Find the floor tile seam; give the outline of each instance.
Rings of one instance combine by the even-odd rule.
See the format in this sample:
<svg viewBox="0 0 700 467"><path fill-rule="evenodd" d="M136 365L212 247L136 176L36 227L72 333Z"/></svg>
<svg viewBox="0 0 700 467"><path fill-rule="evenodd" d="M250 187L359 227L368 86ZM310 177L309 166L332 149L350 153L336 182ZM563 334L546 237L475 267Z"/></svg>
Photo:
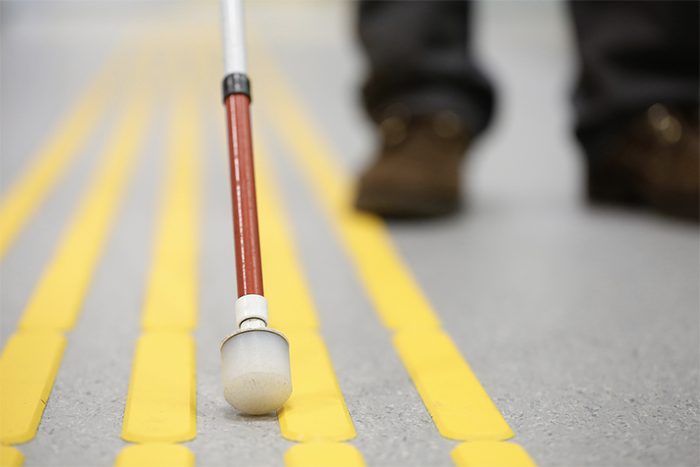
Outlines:
<svg viewBox="0 0 700 467"><path fill-rule="evenodd" d="M303 119L306 120L305 123L309 124L309 120L307 115L303 112L299 112L298 106L295 110L294 114ZM287 93L286 92L287 97L294 94L294 90L286 89ZM280 99L275 99L275 101L279 106L280 102ZM318 142L318 138L312 138L312 141ZM277 97L281 97L279 96L286 93L277 93ZM336 217L337 219L338 214L333 214L335 215L331 215L331 217ZM466 360L460 355L460 356L466 365ZM329 151L322 151L323 153L327 155ZM278 67L275 67L275 71L278 71ZM299 151L295 151L293 150L294 153L298 153ZM283 126L279 123L278 121L278 126ZM280 76L280 74L276 74L275 76ZM355 256L353 255L352 254L352 250L351 252L351 256ZM287 141L289 145L290 143L291 142ZM274 116L274 112L270 112L273 114ZM295 144L291 144L292 147ZM323 183L319 185L323 186ZM502 415L499 414L502 419ZM315 136L319 136L317 135L312 135ZM299 156L298 154L296 155ZM437 328L440 329L442 328Z"/></svg>

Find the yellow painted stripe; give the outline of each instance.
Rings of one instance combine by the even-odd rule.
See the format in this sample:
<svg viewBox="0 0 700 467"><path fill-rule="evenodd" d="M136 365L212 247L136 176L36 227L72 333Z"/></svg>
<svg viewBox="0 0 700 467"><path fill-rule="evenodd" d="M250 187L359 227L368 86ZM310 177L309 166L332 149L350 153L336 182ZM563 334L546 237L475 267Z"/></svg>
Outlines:
<svg viewBox="0 0 700 467"><path fill-rule="evenodd" d="M451 455L456 466L461 467L535 467L536 465L532 459L522 447L516 444L509 442L485 441L461 443L452 451Z"/></svg>
<svg viewBox="0 0 700 467"><path fill-rule="evenodd" d="M182 445L159 443L148 443L150 444L135 445L129 446L123 449L115 460L115 467L194 467L195 463L195 457L189 449Z"/></svg>
<svg viewBox="0 0 700 467"><path fill-rule="evenodd" d="M12 444L30 441L35 435L55 379L66 343L63 333L54 331L17 332L10 337L0 357L0 442L4 444Z"/></svg>
<svg viewBox="0 0 700 467"><path fill-rule="evenodd" d="M295 445L286 452L284 456L285 465L288 467L361 467L365 465L362 455L354 446L343 443L321 442L313 442Z"/></svg>
<svg viewBox="0 0 700 467"><path fill-rule="evenodd" d="M511 438L514 434L448 335L441 330L430 329L423 331L415 330L399 331L393 338L393 342L416 387L442 436L452 439L463 440L501 440Z"/></svg>
<svg viewBox="0 0 700 467"><path fill-rule="evenodd" d="M334 371L332 363L322 338L316 331L318 324L314 306L303 274L303 270L294 250L291 230L281 208L281 199L274 188L277 184L261 140L256 138L256 184L266 296L270 304L271 327L283 331L290 341L290 355L294 390L289 400L278 413L282 435L288 439L298 441L342 441L354 438L356 434Z"/></svg>
<svg viewBox="0 0 700 467"><path fill-rule="evenodd" d="M293 392L290 398L278 412L278 416L282 435L287 439L304 442L313 441L345 441L355 437L356 433L339 386L325 345L321 337L316 332L299 330L291 331L287 330L286 335L290 342L290 355L292 374Z"/></svg>
<svg viewBox="0 0 700 467"><path fill-rule="evenodd" d="M203 156L197 103L190 89L180 89L176 96L170 128L169 144L166 156L166 177L160 218L155 239L155 254L142 319L143 328L149 330L191 330L197 325L197 270L199 213L200 209L199 160Z"/></svg>
<svg viewBox="0 0 700 467"><path fill-rule="evenodd" d="M12 447L6 446L0 446L0 467L21 467L24 461L24 455L17 449Z"/></svg>
<svg viewBox="0 0 700 467"><path fill-rule="evenodd" d="M102 252L134 169L141 146L147 134L153 107L153 100L147 92L139 92L132 95L116 128L107 142L104 157L99 165L52 258L46 267L21 319L19 327L24 330L41 328L63 330L72 328L76 321L95 268Z"/></svg>
<svg viewBox="0 0 700 467"><path fill-rule="evenodd" d="M441 323L390 239L389 234L383 223L376 217L347 211L352 210L351 192L347 191L344 203L336 205L333 208L342 227L341 231L353 257L363 285L368 292L381 319L386 327L393 329L413 327L423 329L438 327Z"/></svg>
<svg viewBox="0 0 700 467"><path fill-rule="evenodd" d="M136 349L127 399L122 432L122 438L127 441L142 443L154 441L169 442L179 442L193 439L196 435L195 351L194 342L189 333L176 331L150 331L143 334L139 339Z"/></svg>
<svg viewBox="0 0 700 467"><path fill-rule="evenodd" d="M33 157L26 168L4 193L0 209L0 258L2 258L28 221L78 156L86 141L102 118L109 103L114 96L113 83L118 60L116 52L114 56L80 97L77 102L59 122L50 137Z"/></svg>
<svg viewBox="0 0 700 467"><path fill-rule="evenodd" d="M184 65L191 51L186 47L185 53L171 57L167 64L169 74L178 78L164 83L174 97L170 115L168 143L163 160L165 172L159 218L154 239L154 253L141 321L144 330L136 347L122 429L122 438L127 441L149 444L125 448L116 459L116 465L194 465L195 457L185 447L169 444L190 440L196 438L196 365L194 340L189 332L197 323L197 272L199 236L200 180L201 135L196 89L193 85L193 75Z"/></svg>
<svg viewBox="0 0 700 467"><path fill-rule="evenodd" d="M293 162L298 165L312 187L355 264L361 279L385 325L399 331L420 330L427 333L438 328L440 321L393 246L387 228L378 217L356 212L352 206L352 188L350 177L332 157L333 152L323 139L303 105L286 85L283 71L274 64L259 45L251 56L253 65L257 67L256 76L260 77L258 89L264 89L259 100L272 118L293 154ZM408 368L415 384L426 386L431 389L419 391L440 432L452 438L464 440L478 438L492 439L512 436L512 432L498 410L479 411L486 417L482 419L450 417L443 415L450 413L463 413L466 396L454 393L448 388L464 386L464 380L478 381L453 345L454 352L449 354L454 372L446 371L437 380L431 375L417 374L426 367ZM410 346L398 345L405 338L398 336L394 345L405 362L413 362ZM467 402L480 407L494 406L487 394L481 390L481 400ZM446 388L435 389L437 382Z"/></svg>
<svg viewBox="0 0 700 467"><path fill-rule="evenodd" d="M263 271L266 297L270 308L270 327L282 331L298 329L315 330L319 325L314 306L301 265L294 247L294 239L288 222L280 205L281 198L275 187L274 178L261 140L255 139L256 155L256 184Z"/></svg>

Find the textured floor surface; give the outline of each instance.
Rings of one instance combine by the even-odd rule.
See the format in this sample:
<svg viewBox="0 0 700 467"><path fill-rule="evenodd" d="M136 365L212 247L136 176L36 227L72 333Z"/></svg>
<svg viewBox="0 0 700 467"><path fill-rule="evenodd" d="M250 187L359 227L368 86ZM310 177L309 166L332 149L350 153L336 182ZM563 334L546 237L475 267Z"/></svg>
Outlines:
<svg viewBox="0 0 700 467"><path fill-rule="evenodd" d="M390 222L391 238L456 345L516 435L513 439L540 465L698 465L700 461L700 313L700 246L697 226L641 212L587 206L581 197L582 158L572 134L569 97L577 68L566 9L560 2L481 2L476 10L474 46L499 92L497 119L469 156L464 174L466 210L440 222ZM198 326L192 333L196 341L197 437L185 443L200 465L284 465L283 455L294 443L282 438L276 416L248 417L228 406L222 396L218 344L233 328L232 309L236 298L234 258L219 86L218 6L209 2L54 2L1 0L0 5L0 169L3 197L119 49L131 58L155 40L161 45L149 60L162 65L153 83L162 83L186 69L198 80L202 204L198 272ZM292 149L264 110L265 82L279 81L289 88L343 166L355 174L370 158L376 138L359 105L359 87L367 67L354 39L354 5L344 1L247 2L255 130L274 171L332 363L357 435L352 441L368 465L453 465L449 452L459 443L441 436L400 359L315 192L290 155ZM68 344L35 438L16 447L25 455L24 465L111 465L127 443L120 436L161 200L162 154L172 138L166 126L174 109L167 90L155 88L154 118L139 152L140 156L86 294L76 326L66 333ZM119 113L115 102L109 104L65 173L5 253L1 262L0 345L6 347L103 153ZM258 60L268 56L282 72L273 75ZM116 81L129 81L121 61Z"/></svg>

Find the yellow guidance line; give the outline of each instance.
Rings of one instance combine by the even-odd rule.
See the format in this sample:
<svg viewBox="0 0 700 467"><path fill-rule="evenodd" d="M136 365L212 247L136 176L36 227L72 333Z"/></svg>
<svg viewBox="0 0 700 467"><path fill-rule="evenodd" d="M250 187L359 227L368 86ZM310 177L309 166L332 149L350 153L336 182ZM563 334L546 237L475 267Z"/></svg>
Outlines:
<svg viewBox="0 0 700 467"><path fill-rule="evenodd" d="M63 235L55 254L45 269L18 326L23 330L45 329L66 330L72 328L76 321L95 268L100 258L133 172L152 117L153 99L147 92L139 92L132 96L115 130L107 142L105 154L78 208Z"/></svg>
<svg viewBox="0 0 700 467"><path fill-rule="evenodd" d="M15 448L7 446L0 446L0 466L5 467L19 467L23 464L24 458L23 454Z"/></svg>
<svg viewBox="0 0 700 467"><path fill-rule="evenodd" d="M195 465L195 457L185 446L173 444L161 443L148 443L150 444L135 445L127 447L119 454L115 462L115 467L194 467Z"/></svg>
<svg viewBox="0 0 700 467"><path fill-rule="evenodd" d="M187 332L167 331L161 332L149 331L141 336L137 345L127 399L122 434L122 438L127 441L140 443L152 441L170 442L174 443L193 439L196 435L195 355L195 348L193 338Z"/></svg>
<svg viewBox="0 0 700 467"><path fill-rule="evenodd" d="M475 442L469 442L460 444L453 450L451 454L456 466L461 467L535 467L536 465L532 459L522 447L516 444L509 442L477 441Z"/></svg>
<svg viewBox="0 0 700 467"><path fill-rule="evenodd" d="M0 400L0 443L16 443L29 441L34 437L60 364L65 339L60 331L70 329L76 321L88 286L111 229L132 174L151 116L152 100L147 93L138 93L128 103L119 123L108 141L104 156L82 198L81 204L75 212L52 259L46 268L23 314L19 325L20 330L11 337L0 359L0 382L2 389ZM22 351L16 351L17 342L24 342ZM33 342L34 349L30 350L27 342Z"/></svg>
<svg viewBox="0 0 700 467"><path fill-rule="evenodd" d="M314 441L345 441L355 437L356 433L335 375L330 358L322 338L314 331L293 331L285 330L290 342L290 359L292 370L293 392L291 397L278 412L279 423L282 434L286 439L303 442Z"/></svg>
<svg viewBox="0 0 700 467"><path fill-rule="evenodd" d="M393 336L393 342L406 368L440 432L444 437L461 440L501 440L512 438L514 434L448 335L442 330L431 329L424 331L415 330L399 331Z"/></svg>
<svg viewBox="0 0 700 467"><path fill-rule="evenodd" d="M181 90L172 117L170 142L166 167L166 183L157 233L155 239L155 254L142 319L142 327L146 330L191 330L197 326L197 263L199 239L198 234L200 202L199 169L198 159L201 155L200 134L196 101L189 90Z"/></svg>
<svg viewBox="0 0 700 467"><path fill-rule="evenodd" d="M319 324L314 305L294 244L293 236L287 220L282 211L281 198L274 182L273 175L262 140L255 139L255 146L256 195L258 207L262 262L266 296L271 310L270 319L270 327L284 332L295 329L314 331L318 329Z"/></svg>
<svg viewBox="0 0 700 467"><path fill-rule="evenodd" d="M3 194L0 211L0 260L14 242L29 220L76 159L87 140L103 117L114 95L114 75L119 63L123 63L120 54L115 52L112 58L80 97L76 104L62 118L50 137L33 157L25 169Z"/></svg>
<svg viewBox="0 0 700 467"><path fill-rule="evenodd" d="M365 465L364 460L360 454L353 446L342 443L320 442L314 442L312 443L298 444L289 449L284 455L285 465L289 467L360 467Z"/></svg>
<svg viewBox="0 0 700 467"><path fill-rule="evenodd" d="M143 312L142 326L144 331L137 345L127 399L122 434L124 440L138 443L159 441L172 443L190 440L196 438L196 388L195 343L189 332L196 325L197 311L197 270L199 235L200 186L199 182L201 149L198 107L193 86L176 86L167 156L161 213L154 241L155 252ZM133 450L131 456L137 456L146 450ZM148 465L148 458L143 458L140 465Z"/></svg>
<svg viewBox="0 0 700 467"><path fill-rule="evenodd" d="M394 343L438 429L443 436L461 440L484 439L506 439L514 436L512 431L448 336L438 328L438 318L393 246L388 232L382 221L377 217L356 212L351 204L352 186L349 176L331 156L333 152L323 139L308 114L291 89L286 86L283 71L275 65L264 49L257 48L254 57L260 79L260 88L264 88L260 101L273 120L294 156L293 161L306 177L316 194L353 261L375 307L387 326L398 331ZM415 347L421 343L420 333L424 333L427 341L441 343L436 347ZM425 363L425 359L451 367L438 372ZM410 330L417 331L411 334L401 334ZM416 348L421 349L423 353L413 352ZM460 388L459 393L449 388Z"/></svg>
<svg viewBox="0 0 700 467"><path fill-rule="evenodd" d="M296 441L345 441L355 437L356 433L336 377L331 360L322 338L317 332L318 322L311 297L303 275L303 270L294 250L291 230L281 208L281 201L275 190L272 171L268 164L264 147L259 139L255 141L256 153L256 184L263 259L263 271L266 287L266 295L270 304L271 326L285 333L290 342L290 355L294 390L291 397L278 412L281 433L285 438Z"/></svg>
<svg viewBox="0 0 700 467"><path fill-rule="evenodd" d="M45 331L43 332L21 332L13 334L8 341L0 359L0 442L4 444L22 443L31 440L35 435L57 373L67 340L60 331Z"/></svg>

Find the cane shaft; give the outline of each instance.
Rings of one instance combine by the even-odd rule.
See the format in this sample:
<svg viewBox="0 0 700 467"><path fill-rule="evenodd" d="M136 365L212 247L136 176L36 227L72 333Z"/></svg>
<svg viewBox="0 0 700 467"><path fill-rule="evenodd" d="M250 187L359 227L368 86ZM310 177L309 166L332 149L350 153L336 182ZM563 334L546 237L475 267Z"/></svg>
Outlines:
<svg viewBox="0 0 700 467"><path fill-rule="evenodd" d="M250 118L250 98L244 94L231 94L225 98L226 109L233 211L234 239L236 258L238 297L251 294L263 295L263 284L256 197Z"/></svg>

